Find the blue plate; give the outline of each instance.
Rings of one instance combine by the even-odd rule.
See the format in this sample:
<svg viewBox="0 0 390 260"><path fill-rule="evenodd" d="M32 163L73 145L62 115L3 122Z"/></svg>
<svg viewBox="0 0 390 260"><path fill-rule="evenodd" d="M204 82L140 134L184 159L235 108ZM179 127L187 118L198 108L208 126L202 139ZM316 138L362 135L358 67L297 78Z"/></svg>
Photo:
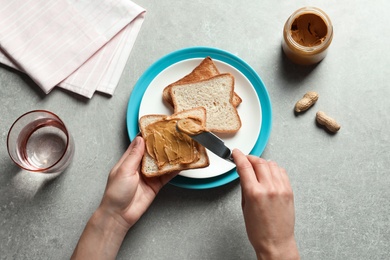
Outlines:
<svg viewBox="0 0 390 260"><path fill-rule="evenodd" d="M261 113L262 117L261 126L257 140L250 154L260 156L264 150L270 135L272 123L272 113L271 102L266 87L258 75L245 61L230 53L219 49L207 47L192 47L179 50L171 53L163 57L150 66L139 79L134 87L128 104L127 113L127 128L130 140L133 140L139 131L138 123L139 115L139 110L143 96L146 90L155 77L168 67L174 64L185 60L197 58L204 58L209 56L214 60L218 60L228 64L243 74L250 82L255 90L258 97L261 108ZM181 176L180 175L171 180L171 184L184 188L193 189L205 189L212 188L224 185L237 179L238 175L236 169L235 168L222 174L214 177L200 179Z"/></svg>

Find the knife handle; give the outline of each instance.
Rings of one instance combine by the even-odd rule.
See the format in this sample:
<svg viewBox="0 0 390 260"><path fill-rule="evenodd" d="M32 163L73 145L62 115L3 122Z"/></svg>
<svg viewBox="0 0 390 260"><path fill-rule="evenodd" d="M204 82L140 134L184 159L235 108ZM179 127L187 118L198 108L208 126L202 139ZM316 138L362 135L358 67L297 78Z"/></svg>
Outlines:
<svg viewBox="0 0 390 260"><path fill-rule="evenodd" d="M235 164L234 160L232 156L232 154L230 154L230 156L225 159L230 162Z"/></svg>

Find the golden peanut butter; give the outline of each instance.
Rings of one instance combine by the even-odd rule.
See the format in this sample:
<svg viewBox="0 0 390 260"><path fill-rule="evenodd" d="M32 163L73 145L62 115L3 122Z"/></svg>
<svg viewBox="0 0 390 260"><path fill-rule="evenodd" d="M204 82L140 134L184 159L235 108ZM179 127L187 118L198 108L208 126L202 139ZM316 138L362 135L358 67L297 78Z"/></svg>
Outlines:
<svg viewBox="0 0 390 260"><path fill-rule="evenodd" d="M194 162L199 160L199 153L195 142L188 136L177 131L176 126L178 119L172 119L168 120L163 120L151 124L146 127L146 132L149 133L145 136L146 148L148 153L156 162L159 168L160 168L167 164L185 164Z"/></svg>
<svg viewBox="0 0 390 260"><path fill-rule="evenodd" d="M312 13L307 13L301 15L294 20L291 26L291 35L295 42L303 46L310 47L316 46L321 44L325 40L327 33L327 26L323 19L317 15Z"/></svg>
<svg viewBox="0 0 390 260"><path fill-rule="evenodd" d="M202 123L196 120L189 118L184 118L186 119L182 119L177 122L177 128L182 132L188 135L195 135L205 131L205 127L202 124Z"/></svg>

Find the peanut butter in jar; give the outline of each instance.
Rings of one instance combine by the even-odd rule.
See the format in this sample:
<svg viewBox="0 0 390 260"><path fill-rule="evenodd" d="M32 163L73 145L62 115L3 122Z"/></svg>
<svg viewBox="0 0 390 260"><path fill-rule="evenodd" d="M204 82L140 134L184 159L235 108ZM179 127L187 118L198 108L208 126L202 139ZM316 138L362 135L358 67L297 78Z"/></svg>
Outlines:
<svg viewBox="0 0 390 260"><path fill-rule="evenodd" d="M303 65L311 65L320 62L326 55L329 46L333 37L333 26L328 16L321 9L314 7L303 7L294 12L287 20L284 26L282 44L282 49L288 58L295 63Z"/></svg>

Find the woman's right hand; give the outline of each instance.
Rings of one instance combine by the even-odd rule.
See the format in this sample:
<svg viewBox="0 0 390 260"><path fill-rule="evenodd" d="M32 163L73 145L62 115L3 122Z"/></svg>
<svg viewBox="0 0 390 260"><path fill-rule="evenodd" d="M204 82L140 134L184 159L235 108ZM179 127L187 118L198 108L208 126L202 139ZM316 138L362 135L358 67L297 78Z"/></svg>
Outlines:
<svg viewBox="0 0 390 260"><path fill-rule="evenodd" d="M233 157L236 164L242 190L242 208L248 237L257 254L258 259L299 259L299 255L296 244L294 234L295 217L293 193L288 176L285 170L272 161L269 162L261 158L250 155L245 155L236 148L233 152Z"/></svg>

